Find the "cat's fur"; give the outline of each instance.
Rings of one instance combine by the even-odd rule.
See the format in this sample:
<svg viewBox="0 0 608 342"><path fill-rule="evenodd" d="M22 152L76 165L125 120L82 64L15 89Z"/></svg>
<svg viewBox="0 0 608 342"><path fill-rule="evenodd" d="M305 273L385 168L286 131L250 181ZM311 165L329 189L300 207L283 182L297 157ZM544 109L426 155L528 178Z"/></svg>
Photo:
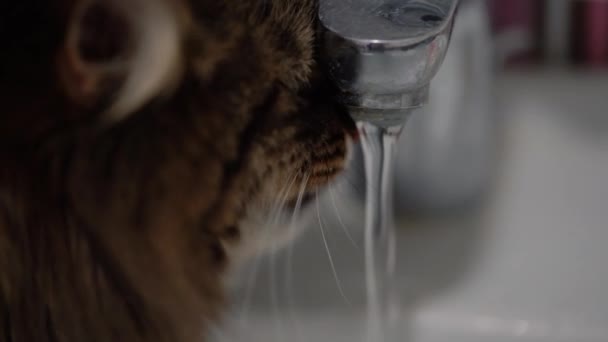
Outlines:
<svg viewBox="0 0 608 342"><path fill-rule="evenodd" d="M0 240L0 342L191 342L204 340L206 326L220 317L223 301L222 276L264 226L265 218L277 203L294 204L301 187L310 195L330 181L344 167L348 136L356 130L344 110L333 102L333 91L317 64L314 0L11 0L0 5Z"/></svg>

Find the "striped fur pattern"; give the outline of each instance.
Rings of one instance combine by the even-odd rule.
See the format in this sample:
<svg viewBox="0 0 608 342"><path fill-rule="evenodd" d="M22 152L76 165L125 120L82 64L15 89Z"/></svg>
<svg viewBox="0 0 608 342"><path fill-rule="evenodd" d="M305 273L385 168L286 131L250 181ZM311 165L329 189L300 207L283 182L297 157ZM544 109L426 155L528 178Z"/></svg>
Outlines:
<svg viewBox="0 0 608 342"><path fill-rule="evenodd" d="M185 342L204 341L205 328L219 319L224 300L222 280L227 270L249 251L264 248L250 246L262 230L268 233L266 218L278 202L295 203L300 194L312 194L333 179L344 167L348 141L356 128L342 108L333 102L333 90L317 63L315 28L316 3L309 0L10 0L0 5L0 40L4 46L0 61L0 342ZM280 234L281 227L275 227L270 234Z"/></svg>

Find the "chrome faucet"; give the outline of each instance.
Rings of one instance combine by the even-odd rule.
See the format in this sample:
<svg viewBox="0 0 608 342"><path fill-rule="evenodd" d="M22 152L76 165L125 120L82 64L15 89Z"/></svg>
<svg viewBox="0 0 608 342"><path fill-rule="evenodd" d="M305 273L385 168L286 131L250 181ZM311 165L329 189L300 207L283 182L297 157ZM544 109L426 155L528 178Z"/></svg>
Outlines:
<svg viewBox="0 0 608 342"><path fill-rule="evenodd" d="M444 59L450 40L455 15L459 0L320 0L319 15L322 32L323 60L330 75L341 91L341 101L348 106L354 121L370 123L385 128L402 125L413 111L427 103L430 82L437 72Z"/></svg>
<svg viewBox="0 0 608 342"><path fill-rule="evenodd" d="M398 290L394 288L396 251L392 188L394 148L402 128L409 116L428 102L430 83L446 56L459 0L319 0L319 17L322 35L322 58L328 73L340 90L340 100L348 107L351 117L356 121L362 133L362 141L369 141L362 145L366 162L365 260L368 313L367 341L388 341L386 337L394 335L398 326L395 319L399 310ZM380 148L375 150L370 146L376 142Z"/></svg>

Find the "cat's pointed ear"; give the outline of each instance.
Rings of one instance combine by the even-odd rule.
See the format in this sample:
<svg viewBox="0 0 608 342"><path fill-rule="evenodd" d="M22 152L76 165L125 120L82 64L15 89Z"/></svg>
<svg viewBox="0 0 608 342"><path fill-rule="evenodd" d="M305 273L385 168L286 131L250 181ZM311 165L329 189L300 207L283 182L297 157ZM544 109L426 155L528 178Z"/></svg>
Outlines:
<svg viewBox="0 0 608 342"><path fill-rule="evenodd" d="M104 119L111 122L120 121L133 113L152 98L170 91L181 73L182 57L181 44L183 27L182 16L184 11L177 7L178 1L172 0L77 0L72 10L65 40L58 58L58 70L64 90L70 98L78 104L86 105L97 104L101 99L109 103L104 115Z"/></svg>

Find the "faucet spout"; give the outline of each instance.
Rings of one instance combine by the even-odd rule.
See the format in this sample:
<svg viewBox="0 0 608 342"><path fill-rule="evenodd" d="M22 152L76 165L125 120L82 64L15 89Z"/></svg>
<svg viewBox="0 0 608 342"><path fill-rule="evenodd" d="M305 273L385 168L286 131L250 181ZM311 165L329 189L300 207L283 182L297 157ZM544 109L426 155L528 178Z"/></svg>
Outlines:
<svg viewBox="0 0 608 342"><path fill-rule="evenodd" d="M387 127L403 124L412 112L426 104L428 100L429 84L443 62L448 48L455 16L459 0L320 0L319 14L322 36L323 61L331 77L341 91L341 101L350 108L351 115L356 121L369 122L378 126Z"/></svg>

